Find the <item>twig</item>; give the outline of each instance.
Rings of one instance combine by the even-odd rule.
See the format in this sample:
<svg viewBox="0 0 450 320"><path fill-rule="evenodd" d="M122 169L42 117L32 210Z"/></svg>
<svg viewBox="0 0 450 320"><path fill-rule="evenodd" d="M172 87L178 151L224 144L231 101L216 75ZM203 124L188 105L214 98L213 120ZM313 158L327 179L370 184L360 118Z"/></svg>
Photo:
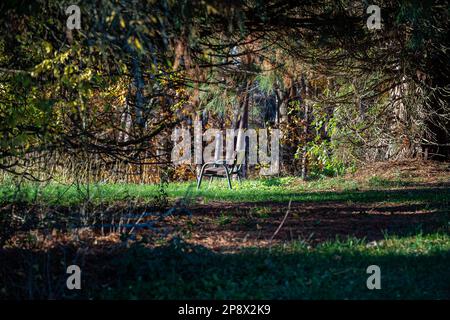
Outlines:
<svg viewBox="0 0 450 320"><path fill-rule="evenodd" d="M280 231L286 220L288 215L289 215L291 206L291 202L292 200L289 201L289 202L287 211L283 219L278 227L272 236L269 241L269 244L270 246L274 238L278 233Z"/></svg>
<svg viewBox="0 0 450 320"><path fill-rule="evenodd" d="M134 230L135 228L139 223L142 219L146 213L145 211L144 211L135 223L133 227L130 230L128 234L130 235Z"/></svg>

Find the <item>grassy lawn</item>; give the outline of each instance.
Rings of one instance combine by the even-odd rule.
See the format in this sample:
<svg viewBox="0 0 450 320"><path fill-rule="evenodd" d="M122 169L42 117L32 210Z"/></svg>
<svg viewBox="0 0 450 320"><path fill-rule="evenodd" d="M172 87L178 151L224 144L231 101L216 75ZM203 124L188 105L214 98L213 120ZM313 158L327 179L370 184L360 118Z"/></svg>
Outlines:
<svg viewBox="0 0 450 320"><path fill-rule="evenodd" d="M206 181L198 191L194 182L171 183L164 189L170 199L182 198L188 201L200 199L204 202L212 201L255 202L269 201L273 202L304 201L314 202L321 201L355 201L362 202L381 201L385 200L399 202L409 201L444 202L448 204L450 197L450 187L435 189L428 186L402 189L409 186L414 187L415 183L408 180L387 180L376 177L363 181L352 181L342 177L326 178L305 182L293 177L252 180L246 180L241 183L234 182L234 189L228 189L225 181L214 181L210 186ZM19 190L12 184L5 183L0 185L0 194L2 201L40 201L48 204L63 205L79 204L81 202L88 200L95 203L134 200L150 201L158 195L159 185L119 184L95 184L78 186L53 183L42 186L30 183L22 184Z"/></svg>
<svg viewBox="0 0 450 320"><path fill-rule="evenodd" d="M217 253L202 247L191 245L175 240L166 245L150 249L139 243L135 243L125 250L112 254L105 250L98 250L84 256L82 265L83 277L82 290L76 293L63 289L64 297L72 299L88 298L129 299L450 299L450 236L441 234L425 236L419 235L403 238L389 237L372 246L358 239L327 242L312 248L301 242L294 242L284 246L277 246L270 249L249 249L236 253ZM7 276L15 281L15 285L0 290L0 296L28 297L19 289L27 270L25 261L16 260L17 265L10 265L15 268ZM34 255L35 275L46 274L45 260L50 256L57 262L61 259L61 249L56 249ZM379 265L381 272L381 290L367 290L366 283L368 276L366 270L369 265ZM38 288L47 288L46 276L38 277L34 286ZM22 252L6 251L1 252L2 260L11 255L20 255ZM56 291L63 283L54 282L52 289ZM65 250L66 256L76 255L70 248ZM55 274L64 270L61 266L51 270ZM35 289L35 295L40 293Z"/></svg>
<svg viewBox="0 0 450 320"><path fill-rule="evenodd" d="M248 180L229 191L224 182L205 183L201 190L197 191L194 183L171 183L165 188L170 204L183 201L192 212L187 216L174 216L160 221L163 232L144 231L131 235L126 233L102 236L94 232L87 235L77 228L55 233L53 224L42 224L43 228L20 235L0 250L0 278L7 280L0 283L0 298L41 298L56 297L72 299L89 298L164 299L450 299L450 254L449 211L450 189L444 178L436 183L415 179L389 179L373 176L366 179L327 178L304 182L296 178L281 178ZM79 188L52 183L40 188L31 183L21 185L20 189L8 183L2 183L0 190L4 213L19 214L23 210L32 213L37 208L36 218L52 211L79 216L86 199L95 208L94 215L101 214L104 209L128 202L139 204L151 203L160 193L157 185L95 184ZM83 290L76 293L64 289L64 266L71 263L79 264L83 271ZM378 265L381 270L381 290L367 290L368 265ZM273 243L268 240L280 223L292 199L292 211Z"/></svg>
<svg viewBox="0 0 450 320"><path fill-rule="evenodd" d="M288 246L269 249L252 249L234 254L217 254L200 247L192 247L181 244L175 244L150 251L137 247L132 249L134 259L120 259L116 281L128 284L93 294L102 297L115 298L226 299L417 299L450 299L450 237L446 235L419 236L404 238L388 238L375 247L368 247L366 242L353 239L323 243L314 249L296 241ZM368 290L366 286L367 277L366 268L373 263L381 268L381 290ZM135 277L129 278L130 271Z"/></svg>

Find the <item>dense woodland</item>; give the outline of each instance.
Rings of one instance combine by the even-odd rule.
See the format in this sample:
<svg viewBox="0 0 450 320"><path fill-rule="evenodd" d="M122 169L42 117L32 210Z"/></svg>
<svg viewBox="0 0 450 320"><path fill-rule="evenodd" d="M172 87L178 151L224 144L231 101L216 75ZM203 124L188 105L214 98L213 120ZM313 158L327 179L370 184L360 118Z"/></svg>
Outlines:
<svg viewBox="0 0 450 320"><path fill-rule="evenodd" d="M449 157L448 17L449 9L445 1L380 1L382 28L370 30L367 25L366 1L165 1L100 1L82 3L81 29L68 30L66 26L68 2L60 1L3 1L1 5L0 71L1 83L1 170L34 179L47 179L51 177L143 182L158 181L163 171L169 178L188 179L195 171L192 166L173 168L170 161L171 133L175 127L190 127L193 121L201 121L206 128L279 128L283 133L281 145L282 175L334 175L366 162L414 157L444 159Z"/></svg>

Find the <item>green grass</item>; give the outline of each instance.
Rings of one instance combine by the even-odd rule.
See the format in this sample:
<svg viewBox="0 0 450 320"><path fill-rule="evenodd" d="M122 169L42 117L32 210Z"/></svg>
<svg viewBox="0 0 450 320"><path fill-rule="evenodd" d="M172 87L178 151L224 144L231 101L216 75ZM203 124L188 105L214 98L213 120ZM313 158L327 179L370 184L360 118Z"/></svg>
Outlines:
<svg viewBox="0 0 450 320"><path fill-rule="evenodd" d="M139 246L132 247L122 258L111 261L115 268L116 283L105 290L90 290L89 296L97 298L154 299L329 299L450 299L450 236L436 234L424 236L420 235L404 238L388 238L375 247L368 247L364 241L353 239L325 243L314 248L309 248L304 243L294 242L287 246L268 249L249 249L236 253L225 254L212 252L202 247L194 247L181 243L175 243L155 249L149 249ZM369 265L378 265L381 270L381 290L368 290L366 286L367 276L366 270ZM126 286L117 284L126 282Z"/></svg>
<svg viewBox="0 0 450 320"><path fill-rule="evenodd" d="M341 177L321 179L305 183L296 178L289 177L253 180L246 180L240 184L235 181L233 190L228 189L224 181L213 182L210 187L206 181L201 189L197 190L194 182L170 183L166 190L170 199L183 198L190 200L202 199L203 202L214 201L257 202L267 201L278 202L298 201L305 202L336 201L372 202L379 201L402 202L420 201L425 202L439 202L448 205L450 198L450 188L428 188L420 187L404 190L398 188L391 190L392 188L407 185L407 181L395 181L390 183L374 178L364 183L348 180ZM118 184L93 184L79 188L53 183L42 186L30 183L21 185L20 191L13 185L4 183L0 185L0 197L4 202L17 201L37 201L49 204L69 205L82 203L88 199L95 203L133 200L152 201L158 193L158 185Z"/></svg>
<svg viewBox="0 0 450 320"><path fill-rule="evenodd" d="M235 253L214 252L204 247L191 245L176 239L167 244L154 248L145 247L140 241L118 251L98 250L79 259L76 248L56 248L52 250L27 252L17 250L8 254L17 258L9 272L4 265L0 270L0 276L11 281L0 282L0 298L27 298L29 285L29 265L33 260L34 298L48 298L48 273L54 275L53 292L61 286L64 298L75 299L259 299L450 299L450 235L440 234L424 235L420 234L407 237L387 237L375 246L369 246L364 240L352 239L330 241L311 248L304 242L296 241L284 246L269 248L248 248ZM58 275L65 273L64 265L77 261L83 271L82 291L70 291L65 289L65 284ZM381 290L368 290L366 284L369 275L366 271L369 265L378 265L381 270ZM0 253L0 258L6 259L7 249ZM54 266L49 269L46 261L52 261Z"/></svg>

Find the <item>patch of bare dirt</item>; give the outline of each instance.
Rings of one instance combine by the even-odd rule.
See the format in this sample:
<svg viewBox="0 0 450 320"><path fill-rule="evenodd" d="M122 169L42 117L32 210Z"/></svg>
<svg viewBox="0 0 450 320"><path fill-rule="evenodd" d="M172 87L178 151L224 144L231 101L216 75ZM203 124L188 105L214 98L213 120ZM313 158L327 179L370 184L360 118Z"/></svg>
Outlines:
<svg viewBox="0 0 450 320"><path fill-rule="evenodd" d="M444 227L442 223L442 212L430 209L425 209L419 205L405 205L390 203L350 204L338 202L329 202L325 203L292 203L287 218L274 238L270 241L283 219L288 208L286 204L266 203L262 204L253 204L247 203L231 204L221 207L217 204L206 206L199 206L192 209L193 216L174 219L171 224L176 225L178 230L183 230L187 241L205 246L214 250L234 250L245 247L265 247L275 244L279 244L296 240L302 240L311 245L338 238L343 239L350 237L363 238L369 241L384 239L384 233L402 235L413 232L415 227L420 227L422 232L435 231ZM260 217L261 205L268 209L268 216Z"/></svg>
<svg viewBox="0 0 450 320"><path fill-rule="evenodd" d="M39 250L47 250L56 245L74 245L92 250L108 247L126 246L128 241L140 240L144 238L150 239L148 246L163 244L174 237L182 237L187 242L204 246L215 251L234 251L248 247L265 247L299 240L313 246L324 241L354 237L371 241L383 239L385 233L402 236L416 232L450 231L443 220L448 214L440 209L412 203L407 204L382 202L362 203L328 201L329 202L292 202L288 213L288 204L267 202L255 203L234 203L214 202L189 208L190 214L173 214L156 221L152 228L131 231L127 229L128 237L122 238L118 232L104 234L97 228L77 228L69 230L30 230L18 234L10 239L8 247L16 246ZM286 215L284 223L280 226Z"/></svg>

